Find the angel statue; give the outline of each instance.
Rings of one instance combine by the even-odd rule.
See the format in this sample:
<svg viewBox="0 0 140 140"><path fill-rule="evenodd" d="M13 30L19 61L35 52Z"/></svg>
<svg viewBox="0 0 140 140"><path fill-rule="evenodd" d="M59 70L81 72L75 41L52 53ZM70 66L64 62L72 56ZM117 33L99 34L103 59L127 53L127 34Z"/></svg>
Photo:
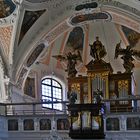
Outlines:
<svg viewBox="0 0 140 140"><path fill-rule="evenodd" d="M67 60L68 64L67 62L67 69L64 71L68 72L68 77L75 77L77 73L76 66L78 60L82 62L82 58L79 50L76 51L78 52L71 53L73 52L68 52L68 54L64 55L58 55L52 56L55 58L61 61L63 61Z"/></svg>
<svg viewBox="0 0 140 140"><path fill-rule="evenodd" d="M121 59L123 59L124 63L123 61L123 65L125 69L125 73L130 73L134 67L133 61L134 59L134 57L140 57L140 51L138 51L131 48L133 47L129 45L125 48L127 49L122 49L121 46L121 41L118 43L117 43L115 51L115 57L113 58L117 59L119 55L122 55Z"/></svg>
<svg viewBox="0 0 140 140"><path fill-rule="evenodd" d="M96 91L93 91L93 103L99 103L100 104L102 102L103 98L103 94L102 90L97 89Z"/></svg>
<svg viewBox="0 0 140 140"><path fill-rule="evenodd" d="M70 91L68 92L68 96L70 103L71 104L75 104L75 103L77 100L77 93L74 91Z"/></svg>

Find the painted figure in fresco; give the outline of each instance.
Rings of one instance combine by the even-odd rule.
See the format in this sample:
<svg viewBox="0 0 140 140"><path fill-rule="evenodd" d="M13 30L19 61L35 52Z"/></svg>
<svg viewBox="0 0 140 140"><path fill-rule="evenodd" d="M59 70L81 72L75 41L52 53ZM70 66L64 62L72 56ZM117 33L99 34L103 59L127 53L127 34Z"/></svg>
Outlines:
<svg viewBox="0 0 140 140"><path fill-rule="evenodd" d="M51 120L47 119L41 119L40 122L40 129L43 130L51 130Z"/></svg>
<svg viewBox="0 0 140 140"><path fill-rule="evenodd" d="M140 57L140 51L139 51L132 49L133 47L129 45L125 48L127 49L122 49L120 45L121 45L121 40L116 46L115 53L115 57L113 58L117 59L119 55L122 55L121 59L123 59L124 63L123 61L123 65L125 69L126 74L127 73L130 73L134 67L134 66L133 62L134 58L133 56Z"/></svg>
<svg viewBox="0 0 140 140"><path fill-rule="evenodd" d="M25 87L24 91L25 89L25 94L32 97L35 97L35 89L34 91L35 85L34 86L35 82L35 79L33 78L27 77L25 85L24 89Z"/></svg>
<svg viewBox="0 0 140 140"><path fill-rule="evenodd" d="M8 16L14 11L15 7L14 3L12 1L6 0L0 0L0 18L4 18Z"/></svg>
<svg viewBox="0 0 140 140"><path fill-rule="evenodd" d="M97 41L93 42L92 46L90 43L90 48L91 46L90 50L90 54L95 60L99 60L105 56L106 55L106 51L105 48L101 42L100 40L99 42L99 38L97 35L96 40Z"/></svg>

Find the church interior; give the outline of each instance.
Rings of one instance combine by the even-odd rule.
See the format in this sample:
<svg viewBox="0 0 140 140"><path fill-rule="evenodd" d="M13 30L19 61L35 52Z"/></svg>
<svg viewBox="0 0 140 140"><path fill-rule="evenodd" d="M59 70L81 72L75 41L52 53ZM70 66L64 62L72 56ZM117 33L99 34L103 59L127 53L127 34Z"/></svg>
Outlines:
<svg viewBox="0 0 140 140"><path fill-rule="evenodd" d="M140 140L140 48L140 0L0 0L0 140L79 140L84 139L117 140Z"/></svg>

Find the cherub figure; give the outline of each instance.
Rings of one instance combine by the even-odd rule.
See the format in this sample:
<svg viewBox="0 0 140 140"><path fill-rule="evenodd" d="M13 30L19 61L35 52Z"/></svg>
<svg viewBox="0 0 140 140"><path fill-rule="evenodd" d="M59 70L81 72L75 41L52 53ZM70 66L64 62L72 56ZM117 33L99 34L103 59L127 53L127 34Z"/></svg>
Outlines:
<svg viewBox="0 0 140 140"><path fill-rule="evenodd" d="M115 57L113 58L117 59L119 55L122 55L121 60L122 58L124 62L123 65L125 69L126 74L127 73L130 73L134 67L133 60L134 60L134 56L139 57L140 57L140 51L138 51L131 48L133 47L129 45L125 48L127 49L122 49L120 45L121 45L121 41L118 43L117 43L115 51Z"/></svg>

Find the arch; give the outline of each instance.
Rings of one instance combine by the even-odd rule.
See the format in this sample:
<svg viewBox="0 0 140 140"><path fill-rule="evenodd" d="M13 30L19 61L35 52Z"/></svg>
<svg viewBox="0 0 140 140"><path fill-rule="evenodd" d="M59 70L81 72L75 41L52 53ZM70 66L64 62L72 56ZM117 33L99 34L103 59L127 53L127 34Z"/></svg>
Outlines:
<svg viewBox="0 0 140 140"><path fill-rule="evenodd" d="M75 14L75 17L77 13L72 15L71 12L72 11L68 11L67 15L66 15L64 20L62 21L63 16L57 16L61 19L58 20L58 18L53 19L53 25L51 21L47 23L47 26L45 26L46 24L39 24L41 25L35 24L37 25L33 26L35 29L36 27L39 32L44 32L44 30L46 34L31 34L32 30L31 30L28 32L27 33L23 39L23 41L24 43L21 42L20 47L24 48L25 51L26 49L25 53L29 52L29 50L34 50L36 46L34 44L30 44L29 40L35 39L34 40L34 42L42 42L46 41L48 44L49 45L55 41L59 36L66 32L75 26L72 25L68 22L69 20L70 15L74 16ZM125 26L138 32L140 32L140 25L137 18L137 14L135 14L134 16L134 12L130 14L128 12L121 8L120 8L118 12L115 6L116 5L110 5L109 7L106 5L110 3L108 3L99 10L102 10L107 12L112 16L112 20L110 22L116 23L120 25L125 25ZM21 54L23 49L21 49L18 53L18 55L16 59L25 59L24 57L28 57L29 53L28 55L23 54L23 57L21 58ZM20 68L22 64L21 61L17 61L16 64L16 68L14 69L19 69L19 66ZM98 12L99 9L93 11L89 11L92 13L95 11ZM82 14L85 14L85 11L83 11ZM41 18L41 21L45 19L44 18ZM92 21L88 21L86 24L90 22ZM48 14L47 17L46 19L48 19ZM100 3L102 3L101 0ZM40 22L43 23L45 22ZM29 36L30 33L30 38ZM69 12L69 16L68 14ZM27 43L25 43L26 41ZM28 45L26 44L28 43ZM41 28L42 27L44 28Z"/></svg>

